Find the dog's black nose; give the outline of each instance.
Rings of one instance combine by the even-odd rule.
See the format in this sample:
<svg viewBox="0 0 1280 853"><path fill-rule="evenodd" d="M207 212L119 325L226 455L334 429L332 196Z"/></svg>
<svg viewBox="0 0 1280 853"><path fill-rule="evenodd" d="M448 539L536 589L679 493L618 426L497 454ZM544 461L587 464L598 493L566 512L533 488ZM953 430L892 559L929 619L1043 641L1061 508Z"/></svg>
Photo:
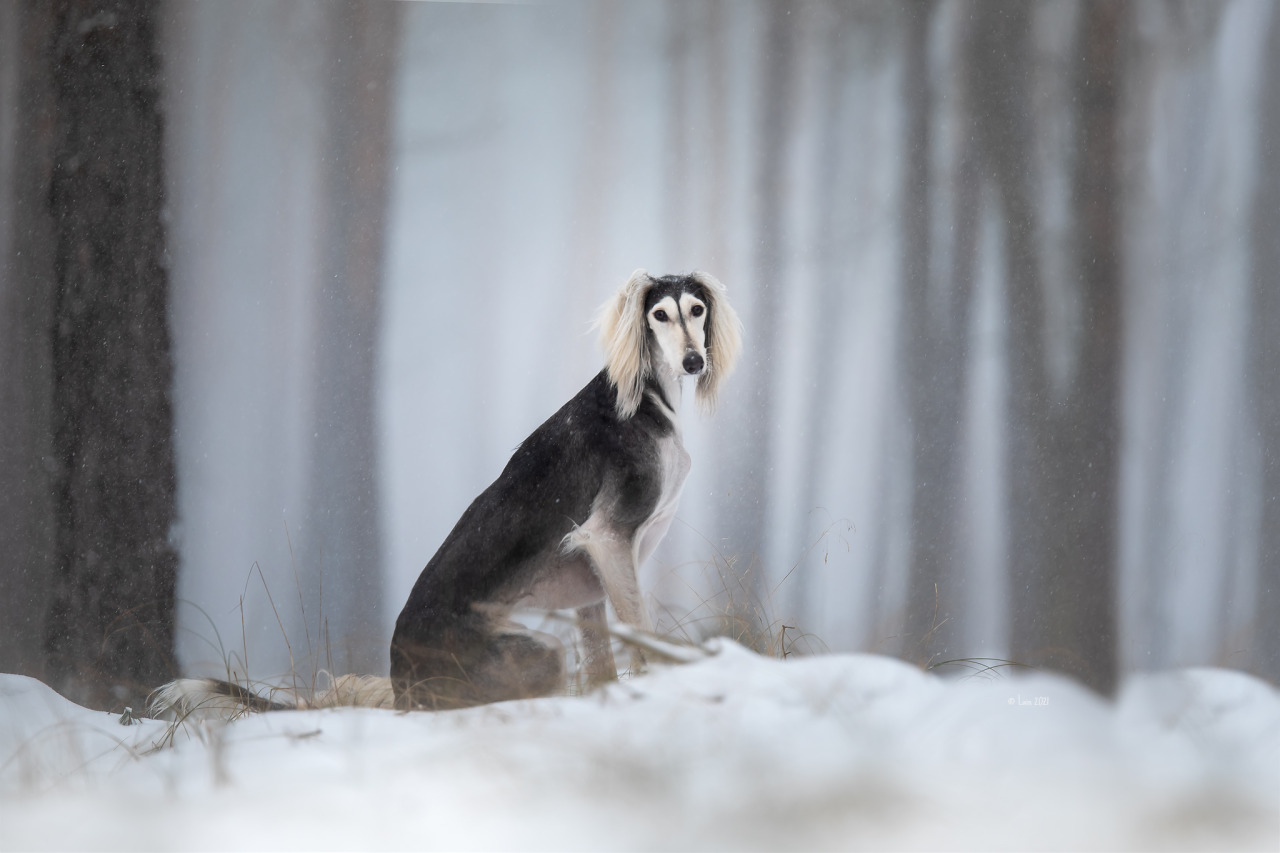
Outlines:
<svg viewBox="0 0 1280 853"><path fill-rule="evenodd" d="M704 364L704 360L697 352L690 352L685 355L682 363L687 374L697 374L703 371Z"/></svg>

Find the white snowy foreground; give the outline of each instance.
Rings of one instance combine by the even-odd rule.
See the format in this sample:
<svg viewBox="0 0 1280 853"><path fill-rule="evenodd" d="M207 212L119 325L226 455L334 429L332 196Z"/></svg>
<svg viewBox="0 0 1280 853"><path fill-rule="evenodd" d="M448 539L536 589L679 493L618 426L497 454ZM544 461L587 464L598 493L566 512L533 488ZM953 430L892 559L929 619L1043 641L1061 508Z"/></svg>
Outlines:
<svg viewBox="0 0 1280 853"><path fill-rule="evenodd" d="M1112 706L1068 681L1045 675L944 681L892 659L867 654L768 660L727 642L715 641L718 654L695 664L666 667L585 697L560 697L433 714L351 709L257 715L218 727L176 732L170 749L168 724L152 721L122 727L115 716L79 708L28 677L0 676L0 846L7 849L412 848L490 849L889 848L930 849L1280 849L1280 691L1234 671L1204 669L1134 677Z"/></svg>

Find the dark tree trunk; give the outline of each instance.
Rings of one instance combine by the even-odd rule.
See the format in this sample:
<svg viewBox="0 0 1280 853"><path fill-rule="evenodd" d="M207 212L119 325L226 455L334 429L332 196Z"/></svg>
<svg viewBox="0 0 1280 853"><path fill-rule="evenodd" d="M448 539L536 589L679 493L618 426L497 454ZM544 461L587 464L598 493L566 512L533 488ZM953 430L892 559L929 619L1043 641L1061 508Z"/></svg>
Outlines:
<svg viewBox="0 0 1280 853"><path fill-rule="evenodd" d="M1260 675L1280 684L1280 173L1275 166L1280 160L1280 10L1273 10L1264 70L1258 162L1259 180L1252 219L1253 273L1250 340L1252 393L1262 447L1262 483L1258 577L1252 646L1248 658L1250 667Z"/></svg>
<svg viewBox="0 0 1280 853"><path fill-rule="evenodd" d="M53 292L53 223L48 205L53 129L52 74L45 55L52 18L48 3L32 2L0 4L0 109L0 255L0 555L0 672L14 672L43 678L45 628L54 571L53 544L53 503L50 490L51 435Z"/></svg>
<svg viewBox="0 0 1280 853"><path fill-rule="evenodd" d="M1121 236L1121 174L1119 155L1121 37L1124 13L1120 0L1096 0L1080 5L1079 56L1074 91L1078 106L1076 156L1072 178L1076 228L1075 253L1083 327L1069 399L1055 409L1056 454L1049 472L1057 522L1049 528L1056 534L1045 563L1050 573L1041 605L1050 619L1043 639L1060 649L1047 663L1075 675L1095 689L1108 694L1116 687L1118 660L1115 598L1118 579L1120 396L1123 319Z"/></svg>
<svg viewBox="0 0 1280 853"><path fill-rule="evenodd" d="M1044 615L1048 567L1044 565L1043 533L1054 522L1044 494L1044 468L1049 464L1048 429L1049 388L1045 367L1045 314L1036 243L1036 218L1031 186L1030 59L1027 46L1031 39L1030 10L1026 5L988 3L981 7L981 18L974 26L968 59L974 72L975 121L985 172L996 189L1003 215L1004 269L1009 330L1007 359L1009 412L1007 497L1009 508L1008 570L1010 574L1012 645L1015 658L1029 664L1043 663L1040 628Z"/></svg>
<svg viewBox="0 0 1280 853"><path fill-rule="evenodd" d="M385 638L381 633L383 597L377 486L376 360L390 155L392 80L399 8L396 4L339 3L331 12L328 101L328 180L326 276L319 286L316 343L314 436L307 558L321 588L314 590L313 635L320 638L321 664L336 671L378 672L386 666Z"/></svg>
<svg viewBox="0 0 1280 853"><path fill-rule="evenodd" d="M1077 236L1078 295L1083 321L1073 376L1065 392L1056 395L1047 371L1045 292L1039 269L1031 159L1030 8L1022 4L989 4L975 30L971 57L980 74L973 92L984 102L977 118L987 170L997 187L1004 214L1009 323L1009 558L1013 657L1021 663L1059 670L1106 694L1114 688L1117 670L1115 604L1121 310L1117 130L1119 10L1102 0L1080 5L1079 51L1083 53L1074 90L1079 105L1073 189Z"/></svg>
<svg viewBox="0 0 1280 853"><path fill-rule="evenodd" d="M904 632L905 650L923 662L955 656L958 627L952 616L962 609L959 584L961 562L956 532L962 495L962 425L973 255L976 236L976 186L965 143L971 134L962 132L955 178L955 257L946 277L931 275L930 111L931 107L927 68L927 40L934 3L920 0L908 6L903 95L906 110L903 224L904 329L902 344L912 445L912 499L909 583Z"/></svg>
<svg viewBox="0 0 1280 853"><path fill-rule="evenodd" d="M1026 47L1032 37L1028 5L987 2L978 8L965 60L972 74L973 118L983 175L994 188L1001 208L1003 227L1003 277L1005 281L1008 323L1008 441L1007 445L1008 569L1010 576L1012 639L1015 658L1025 658L1038 648L1038 628L1045 582L1041 538L1052 517L1043 507L1042 478L1048 455L1046 442L1048 387L1045 369L1043 296L1035 241L1036 223L1031 187L1030 58ZM1025 663L1037 663L1042 659L1037 655Z"/></svg>
<svg viewBox="0 0 1280 853"><path fill-rule="evenodd" d="M43 58L53 70L53 166L48 199L54 224L53 408L52 413L57 580L46 631L47 675L51 685L73 700L94 707L139 706L149 690L173 674L173 628L176 555L168 540L175 508L175 471L172 440L171 367L167 310L159 68L155 45L155 3L61 0L52 4L53 23Z"/></svg>

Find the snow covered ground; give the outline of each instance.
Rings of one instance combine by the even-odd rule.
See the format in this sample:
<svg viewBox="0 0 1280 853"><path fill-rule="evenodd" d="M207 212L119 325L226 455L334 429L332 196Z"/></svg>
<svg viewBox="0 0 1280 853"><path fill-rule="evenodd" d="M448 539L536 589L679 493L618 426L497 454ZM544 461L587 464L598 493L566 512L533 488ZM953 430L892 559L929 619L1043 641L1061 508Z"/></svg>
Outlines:
<svg viewBox="0 0 1280 853"><path fill-rule="evenodd" d="M699 663L665 667L589 696L548 698L438 714L348 709L258 715L223 726L176 732L170 749L168 724L148 720L126 728L117 717L79 708L30 678L0 675L0 847L153 849L260 848L664 849L815 848L1000 849L1280 849L1280 691L1240 672L1201 669L1132 678L1113 705L1067 681L1043 674L944 681L893 659L863 654L768 660L725 641L713 641L719 653Z"/></svg>

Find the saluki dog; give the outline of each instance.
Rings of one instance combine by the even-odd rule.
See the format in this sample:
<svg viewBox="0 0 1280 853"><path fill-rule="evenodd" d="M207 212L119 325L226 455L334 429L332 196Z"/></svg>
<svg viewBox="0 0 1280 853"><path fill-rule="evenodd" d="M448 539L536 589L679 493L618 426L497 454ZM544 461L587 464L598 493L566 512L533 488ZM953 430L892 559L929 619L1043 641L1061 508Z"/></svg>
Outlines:
<svg viewBox="0 0 1280 853"><path fill-rule="evenodd" d="M720 282L705 272L658 277L639 269L603 308L598 321L607 364L584 388L520 444L499 477L472 502L419 576L397 620L390 648L390 691L382 680L358 679L359 704L391 704L400 709L447 709L549 694L565 687L565 652L557 638L522 627L511 618L519 608L575 609L582 636L586 680L591 686L617 678L606 622L606 599L620 621L647 632L652 628L638 585L637 570L659 544L671 524L690 465L681 430L681 379L696 377L696 397L706 411L713 409L721 381L731 372L741 349L741 326ZM159 703L182 709L216 696L257 710L280 706L230 684L188 679L163 688ZM633 665L644 660L633 648Z"/></svg>

